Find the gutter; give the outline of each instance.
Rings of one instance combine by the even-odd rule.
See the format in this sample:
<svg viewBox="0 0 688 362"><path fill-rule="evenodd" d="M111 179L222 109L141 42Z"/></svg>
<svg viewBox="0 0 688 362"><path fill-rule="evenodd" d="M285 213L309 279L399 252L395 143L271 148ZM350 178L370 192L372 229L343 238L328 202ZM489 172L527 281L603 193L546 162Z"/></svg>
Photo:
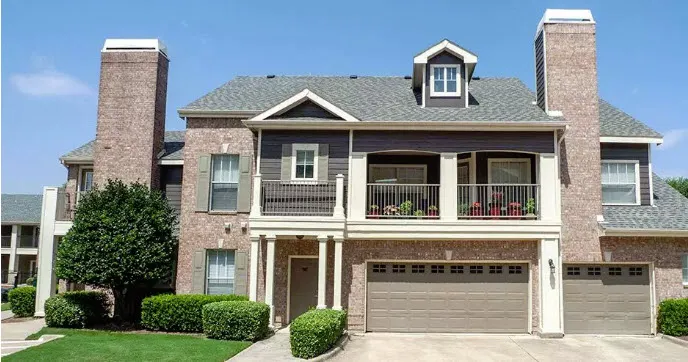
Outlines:
<svg viewBox="0 0 688 362"><path fill-rule="evenodd" d="M261 129L333 129L386 130L392 129L413 130L444 130L448 131L467 130L487 130L491 131L504 130L512 131L516 130L531 131L550 131L558 129L566 129L568 122L465 122L443 121L418 121L414 122L404 121L362 121L358 122L344 121L326 121L320 122L306 121L253 120L249 119L241 122L246 126L250 128Z"/></svg>
<svg viewBox="0 0 688 362"><path fill-rule="evenodd" d="M604 236L624 236L647 237L688 237L688 229L640 229L618 228L613 228L609 229L604 229Z"/></svg>
<svg viewBox="0 0 688 362"><path fill-rule="evenodd" d="M211 118L249 118L255 116L263 111L257 110L222 110L208 111L204 110L182 109L177 109L178 116L183 119L186 117Z"/></svg>

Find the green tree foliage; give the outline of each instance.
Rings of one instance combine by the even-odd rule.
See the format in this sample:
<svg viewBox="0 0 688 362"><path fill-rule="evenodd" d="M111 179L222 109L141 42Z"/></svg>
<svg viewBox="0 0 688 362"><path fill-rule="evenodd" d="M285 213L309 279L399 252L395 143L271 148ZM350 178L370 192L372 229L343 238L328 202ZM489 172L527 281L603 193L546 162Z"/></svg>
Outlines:
<svg viewBox="0 0 688 362"><path fill-rule="evenodd" d="M677 190L684 196L688 198L688 178L684 177L673 177L675 178L670 178L666 179L667 183L671 186Z"/></svg>
<svg viewBox="0 0 688 362"><path fill-rule="evenodd" d="M178 241L173 234L177 224L176 214L159 191L151 190L145 185L138 183L128 185L120 181L109 180L103 189L96 187L80 199L76 212L73 225L59 244L55 268L57 277L75 282L112 290L114 298L115 317L122 321L135 321L139 318L141 300L148 294L155 283L171 276Z"/></svg>

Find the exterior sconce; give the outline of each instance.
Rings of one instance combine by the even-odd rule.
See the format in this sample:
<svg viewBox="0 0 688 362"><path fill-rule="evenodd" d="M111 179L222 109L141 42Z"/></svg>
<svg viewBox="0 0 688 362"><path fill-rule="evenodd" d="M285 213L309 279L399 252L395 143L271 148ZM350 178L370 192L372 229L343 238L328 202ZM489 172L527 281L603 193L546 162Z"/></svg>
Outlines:
<svg viewBox="0 0 688 362"><path fill-rule="evenodd" d="M227 222L225 224L224 222L224 227L226 231L226 232L230 232L231 230L231 223Z"/></svg>
<svg viewBox="0 0 688 362"><path fill-rule="evenodd" d="M555 273L555 267L554 263L552 259L549 259L549 265L551 273Z"/></svg>

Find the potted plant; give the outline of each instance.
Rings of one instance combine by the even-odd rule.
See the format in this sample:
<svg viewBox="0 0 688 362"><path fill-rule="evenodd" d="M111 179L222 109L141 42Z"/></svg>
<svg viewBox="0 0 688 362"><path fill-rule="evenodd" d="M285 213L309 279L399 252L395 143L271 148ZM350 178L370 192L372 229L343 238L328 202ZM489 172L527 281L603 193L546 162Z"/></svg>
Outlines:
<svg viewBox="0 0 688 362"><path fill-rule="evenodd" d="M481 216L483 215L482 211L482 207L480 202L473 202L469 209L469 215L472 216Z"/></svg>
<svg viewBox="0 0 688 362"><path fill-rule="evenodd" d="M424 211L419 209L414 212L414 216L417 218L421 219L424 218L425 214Z"/></svg>
<svg viewBox="0 0 688 362"><path fill-rule="evenodd" d="M509 202L507 210L507 214L510 216L521 216L522 214L522 207L521 203L517 202Z"/></svg>
<svg viewBox="0 0 688 362"><path fill-rule="evenodd" d="M465 203L458 205L457 214L459 216L467 216L469 215L469 211L470 209L469 204Z"/></svg>
<svg viewBox="0 0 688 362"><path fill-rule="evenodd" d="M374 205L370 205L369 213L368 214L368 218L373 219L378 219L379 217L379 207L380 206L372 204Z"/></svg>
<svg viewBox="0 0 688 362"><path fill-rule="evenodd" d="M402 215L411 215L412 213L413 203L409 200L405 200L407 201L402 202L399 207L399 213Z"/></svg>
<svg viewBox="0 0 688 362"><path fill-rule="evenodd" d="M428 216L430 217L437 218L439 215L437 206L433 205L430 205L428 208Z"/></svg>
<svg viewBox="0 0 688 362"><path fill-rule="evenodd" d="M529 218L534 218L536 217L535 210L535 199L533 198L529 198L525 206L526 212L526 217Z"/></svg>
<svg viewBox="0 0 688 362"><path fill-rule="evenodd" d="M383 211L383 215L388 216L394 216L399 215L399 208L395 205L391 204L393 205L388 205L384 207Z"/></svg>
<svg viewBox="0 0 688 362"><path fill-rule="evenodd" d="M489 214L491 216L501 216L501 210L503 194L500 192L493 192L491 196L491 200Z"/></svg>

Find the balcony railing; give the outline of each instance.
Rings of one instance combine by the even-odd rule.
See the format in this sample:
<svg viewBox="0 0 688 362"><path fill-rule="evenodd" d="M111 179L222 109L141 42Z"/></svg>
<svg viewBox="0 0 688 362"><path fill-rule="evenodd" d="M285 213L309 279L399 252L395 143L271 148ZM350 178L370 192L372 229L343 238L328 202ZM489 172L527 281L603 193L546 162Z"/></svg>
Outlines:
<svg viewBox="0 0 688 362"><path fill-rule="evenodd" d="M467 184L465 185L458 185L457 193L458 199L458 208L457 213L459 219L539 219L540 194L539 185L535 184Z"/></svg>
<svg viewBox="0 0 688 362"><path fill-rule="evenodd" d="M336 185L334 181L312 182L286 181L272 181L264 180L262 183L262 214L267 216L272 215L295 216L332 216L336 201Z"/></svg>
<svg viewBox="0 0 688 362"><path fill-rule="evenodd" d="M436 184L386 184L374 183L372 184L367 184L367 201L368 209L366 218L371 219L377 219L381 218L390 219L435 219L439 218L439 195L440 185Z"/></svg>
<svg viewBox="0 0 688 362"><path fill-rule="evenodd" d="M6 235L8 236L2 236L1 239L1 247L4 248L10 248L11 246L11 235Z"/></svg>
<svg viewBox="0 0 688 362"><path fill-rule="evenodd" d="M63 189L59 189L57 195L56 218L57 221L72 221L74 217L78 200L85 195L87 191L76 193L68 193Z"/></svg>
<svg viewBox="0 0 688 362"><path fill-rule="evenodd" d="M18 247L23 248L37 248L38 246L38 237L34 237L33 235L20 235L19 238L18 243Z"/></svg>

